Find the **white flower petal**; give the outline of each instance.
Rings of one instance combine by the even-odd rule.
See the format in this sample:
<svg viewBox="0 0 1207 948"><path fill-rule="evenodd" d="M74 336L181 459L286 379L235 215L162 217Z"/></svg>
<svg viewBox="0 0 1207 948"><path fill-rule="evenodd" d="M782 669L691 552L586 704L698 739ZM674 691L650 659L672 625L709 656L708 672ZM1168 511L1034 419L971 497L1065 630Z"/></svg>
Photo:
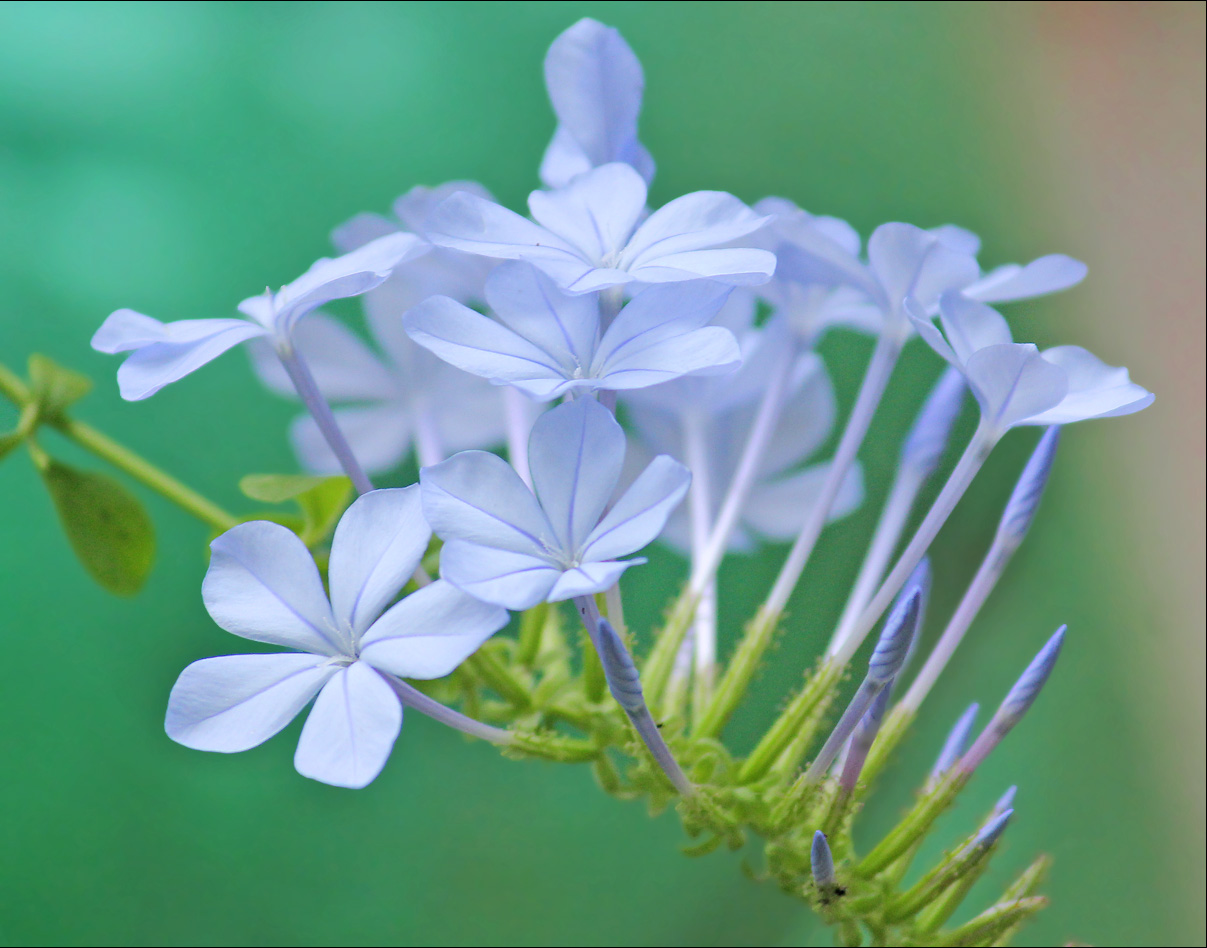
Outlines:
<svg viewBox="0 0 1207 948"><path fill-rule="evenodd" d="M983 420L993 425L999 433L1058 405L1068 392L1068 377L1064 370L1043 358L1033 344L1000 344L981 349L972 355L965 368L970 387L981 406Z"/></svg>
<svg viewBox="0 0 1207 948"><path fill-rule="evenodd" d="M652 159L636 139L644 82L641 65L618 31L591 19L582 19L561 34L551 46L544 62L545 83L560 125L541 163L541 178L550 187L561 187L580 172L614 161L622 161L634 166L647 182L654 176Z"/></svg>
<svg viewBox="0 0 1207 948"><path fill-rule="evenodd" d="M946 246L935 234L905 223L883 224L875 230L868 242L869 263L883 291L885 304L895 310L900 307L907 296L917 299L924 311L930 311L943 291L968 285L979 276L979 268L974 257Z"/></svg>
<svg viewBox="0 0 1207 948"><path fill-rule="evenodd" d="M435 296L408 311L403 318L404 327L415 342L456 368L488 380L517 381L540 380L564 380L567 374L559 359L535 345L508 327L447 297Z"/></svg>
<svg viewBox="0 0 1207 948"><path fill-rule="evenodd" d="M741 354L737 341L729 330L718 327L704 327L660 340L646 339L641 347L627 347L616 357L605 364L600 373L603 388L622 390L648 387L689 374L719 374L735 370L741 363Z"/></svg>
<svg viewBox="0 0 1207 948"><path fill-rule="evenodd" d="M421 493L425 517L435 532L445 540L457 539L533 556L546 555L558 548L556 534L532 493L512 468L499 457L480 451L464 451L439 464L420 470Z"/></svg>
<svg viewBox="0 0 1207 948"><path fill-rule="evenodd" d="M1087 266L1082 262L1062 254L1053 254L1038 258L1023 266L1009 264L996 268L962 291L969 297L988 303L1005 302L1034 297L1064 290L1081 282L1087 273Z"/></svg>
<svg viewBox="0 0 1207 948"><path fill-rule="evenodd" d="M496 632L508 623L509 616L505 609L478 600L444 580L438 580L411 594L389 609L365 634L362 640L361 658L376 668L405 678L422 679L438 678L449 674Z"/></svg>
<svg viewBox="0 0 1207 948"><path fill-rule="evenodd" d="M624 252L624 264L631 272L646 267L670 266L677 269L682 267L662 262L668 257L714 248L750 234L768 222L770 218L756 213L732 194L715 191L699 191L678 197L651 214L636 231Z"/></svg>
<svg viewBox="0 0 1207 948"><path fill-rule="evenodd" d="M976 351L992 346L1012 343L1012 334L1003 316L989 306L969 298L959 291L948 291L941 296L939 305L941 322L946 339L959 362L966 363Z"/></svg>
<svg viewBox="0 0 1207 948"><path fill-rule="evenodd" d="M594 265L584 258L581 251L550 231L497 204L464 192L458 192L439 204L429 217L426 228L427 237L436 245L478 255L506 259L524 259L543 270L563 287L592 270Z"/></svg>
<svg viewBox="0 0 1207 948"><path fill-rule="evenodd" d="M392 233L372 241L340 257L320 259L303 275L285 286L274 296L275 324L278 332L290 332L295 322L307 313L333 300L359 295L383 283L395 267L426 252L430 248L426 241L414 234Z"/></svg>
<svg viewBox="0 0 1207 948"><path fill-rule="evenodd" d="M283 729L339 668L320 656L295 653L222 656L194 662L182 672L171 691L165 722L165 730L171 739L192 749L229 753L243 751L258 745Z"/></svg>
<svg viewBox="0 0 1207 948"><path fill-rule="evenodd" d="M319 694L302 730L294 760L297 771L302 775L331 785L350 788L363 788L381 772L401 729L403 709L394 691L374 669L362 662L357 662L336 673Z"/></svg>
<svg viewBox="0 0 1207 948"><path fill-rule="evenodd" d="M1069 382L1069 392L1058 405L1020 423L1044 425L1069 423L1075 421L1130 414L1142 410L1152 403L1155 396L1139 385L1131 381L1127 369L1108 365L1083 348L1075 346L1061 346L1045 350L1041 356L1048 362L1059 366L1066 372Z"/></svg>
<svg viewBox="0 0 1207 948"><path fill-rule="evenodd" d="M570 296L560 291L550 279L530 265L519 262L508 262L497 267L486 282L486 301L501 322L545 352L554 357L558 364L572 373L576 366L586 367L590 364L600 327L599 303L596 297L589 295Z"/></svg>
<svg viewBox="0 0 1207 948"><path fill-rule="evenodd" d="M598 522L618 482L625 452L626 439L623 431L610 412L594 399L581 398L551 410L540 417L532 429L529 444L529 462L535 493L558 538L561 551L573 555Z"/></svg>
<svg viewBox="0 0 1207 948"><path fill-rule="evenodd" d="M553 589L548 593L548 601L556 602L584 595L589 595L604 592L616 583L625 570L632 566L645 564L646 560L642 557L621 561L606 561L586 563L562 573Z"/></svg>
<svg viewBox="0 0 1207 948"><path fill-rule="evenodd" d="M121 396L127 400L139 400L149 397L165 386L186 376L239 343L265 334L265 330L253 323L238 319L217 319L213 320L188 320L167 326L179 326L183 323L192 324L186 327L199 335L189 341L156 343L137 348L119 367L117 374Z"/></svg>
<svg viewBox="0 0 1207 948"><path fill-rule="evenodd" d="M358 637L372 624L412 576L427 548L432 531L423 516L419 485L404 488L375 490L359 497L342 516L333 536L328 573L332 610L338 620L348 625Z"/></svg>
<svg viewBox="0 0 1207 948"><path fill-rule="evenodd" d="M455 539L447 541L441 551L440 576L477 599L513 610L528 609L545 600L562 573L562 568L546 557L495 548Z"/></svg>
<svg viewBox="0 0 1207 948"><path fill-rule="evenodd" d="M607 515L591 533L582 549L581 556L584 561L597 562L616 559L642 548L659 535L669 514L682 500L690 484L691 476L687 468L667 455L660 455L654 459L617 501Z"/></svg>
<svg viewBox="0 0 1207 948"><path fill-rule="evenodd" d="M238 525L211 542L212 558L202 586L203 600L210 615L221 628L245 638L325 655L342 654L350 643L343 643L335 629L335 624L317 567L301 540L284 526L266 521L254 521Z"/></svg>
<svg viewBox="0 0 1207 948"><path fill-rule="evenodd" d="M615 162L600 166L571 180L565 187L550 191L534 191L529 195L528 204L533 218L542 226L579 250L584 258L599 266L604 266L604 259L624 249L645 208L647 192L646 183L630 165Z"/></svg>

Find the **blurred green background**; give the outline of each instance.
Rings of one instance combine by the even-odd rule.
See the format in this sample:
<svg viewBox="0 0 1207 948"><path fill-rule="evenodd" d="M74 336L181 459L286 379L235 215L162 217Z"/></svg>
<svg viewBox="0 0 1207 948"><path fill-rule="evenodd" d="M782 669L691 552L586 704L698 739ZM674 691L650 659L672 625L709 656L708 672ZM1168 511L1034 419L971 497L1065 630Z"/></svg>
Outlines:
<svg viewBox="0 0 1207 948"><path fill-rule="evenodd" d="M1141 105L1100 125L1134 143L1125 120L1157 121L1142 103L1186 95L1193 128L1145 142L1134 183L1202 169L1202 5L940 3L9 3L0 5L0 359L17 368L39 350L99 381L79 414L229 506L247 510L234 485L244 472L292 470L284 429L294 407L264 395L239 355L228 356L144 403L122 404L112 379L117 362L90 352L87 338L110 310L125 305L165 319L226 315L242 297L291 279L327 250L328 230L359 210L381 210L412 184L475 178L516 207L530 188L552 124L539 69L548 42L581 15L619 26L647 69L642 136L659 163L652 204L700 187L730 190L749 201L773 193L851 220L865 234L881 221L957 222L983 234L989 263L1063 250L1089 260L1092 275L1127 273L1128 246L1190 246L1188 257L1161 257L1182 303L1136 317L1087 290L1009 310L1017 336L1044 344L1082 341L1159 393L1147 414L1069 430L1038 525L924 713L865 823L887 828L965 703L994 704L1040 643L1062 621L1072 632L1059 672L1032 715L991 758L944 827L954 841L1009 783L1020 783L1016 817L981 902L1040 850L1055 855L1051 905L1019 943L1202 944L1202 569L1201 220L1189 195L1190 218L1131 217L1119 244L1087 214L1128 196L1078 158L1128 153L1095 144L1092 103L1105 93L1071 54L1124 81ZM184 751L161 732L166 692L188 661L236 648L200 605L206 530L153 496L145 496L159 528L159 564L139 598L121 602L96 589L73 559L31 464L18 453L0 467L0 603L7 658L0 795L0 939L13 944L826 944L828 937L800 905L741 873L750 852L685 859L677 821L602 796L585 769L510 762L413 714L385 774L364 792L339 791L301 779L290 766L298 725L254 752L229 757ZM875 504L828 532L794 604L790 628L731 735L740 746L766 723L828 632L875 518ZM931 636L951 609L982 551L1035 433L1015 433L1002 446L936 546ZM873 501L884 494L899 435L939 366L929 352L911 348L863 455ZM722 584L729 629L751 609L777 564L769 554L730 567ZM683 566L664 554L631 579L646 627ZM869 344L837 334L825 347L843 402L849 405ZM92 463L47 433L43 445L68 461ZM15 419L0 405L0 431Z"/></svg>

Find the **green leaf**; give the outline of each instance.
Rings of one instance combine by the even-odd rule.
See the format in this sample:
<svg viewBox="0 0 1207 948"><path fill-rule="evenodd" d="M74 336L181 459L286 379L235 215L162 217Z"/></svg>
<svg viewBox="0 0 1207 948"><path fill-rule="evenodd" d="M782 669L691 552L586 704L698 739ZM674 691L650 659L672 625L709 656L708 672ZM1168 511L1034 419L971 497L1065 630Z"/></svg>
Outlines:
<svg viewBox="0 0 1207 948"><path fill-rule="evenodd" d="M42 417L52 419L60 415L69 407L89 392L93 384L90 379L83 375L60 365L45 356L35 353L29 357L28 365L32 396L38 406Z"/></svg>
<svg viewBox="0 0 1207 948"><path fill-rule="evenodd" d="M296 499L303 513L305 523L300 536L305 543L310 546L322 540L331 533L338 521L353 499L353 485L347 477L337 476L325 479L324 482L299 495Z"/></svg>
<svg viewBox="0 0 1207 948"><path fill-rule="evenodd" d="M242 478L239 483L240 490L250 499L270 503L282 503L296 498L329 480L348 480L344 478L331 478L315 475L291 474L251 474Z"/></svg>
<svg viewBox="0 0 1207 948"><path fill-rule="evenodd" d="M105 474L77 470L52 459L38 467L56 508L71 546L87 571L103 588L117 595L128 596L135 594L144 584L154 559L155 543L153 526L143 506L120 482Z"/></svg>
<svg viewBox="0 0 1207 948"><path fill-rule="evenodd" d="M353 493L351 481L346 476L324 476L293 474L280 475L262 474L245 476L240 482L240 489L249 498L263 502L280 503L292 500L297 503L303 513L303 524L298 536L309 546L322 540L328 535L350 502Z"/></svg>

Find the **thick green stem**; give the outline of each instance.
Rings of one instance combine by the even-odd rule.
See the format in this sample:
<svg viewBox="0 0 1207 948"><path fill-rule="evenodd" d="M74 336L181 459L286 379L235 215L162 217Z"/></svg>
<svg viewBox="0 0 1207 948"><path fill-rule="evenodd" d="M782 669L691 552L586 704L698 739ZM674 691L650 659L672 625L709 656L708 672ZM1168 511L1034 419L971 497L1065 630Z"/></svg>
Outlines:
<svg viewBox="0 0 1207 948"><path fill-rule="evenodd" d="M780 617L761 608L749 623L737 648L716 688L712 699L693 726L693 735L697 737L717 737L744 696L773 638Z"/></svg>
<svg viewBox="0 0 1207 948"><path fill-rule="evenodd" d="M755 747L739 771L739 781L743 783L753 782L767 773L790 745L797 740L810 721L827 705L841 676L841 669L831 664L822 664L812 675Z"/></svg>
<svg viewBox="0 0 1207 948"><path fill-rule="evenodd" d="M240 520L148 461L89 425L66 417L44 419L44 422L81 447L110 464L219 532L224 532L239 524ZM31 403L32 395L27 386L8 368L0 365L0 392L23 409Z"/></svg>
<svg viewBox="0 0 1207 948"><path fill-rule="evenodd" d="M957 772L953 772L941 780L934 790L922 797L900 822L862 861L857 868L858 874L865 877L873 876L888 866L926 832L938 817L952 802L967 780L967 776Z"/></svg>

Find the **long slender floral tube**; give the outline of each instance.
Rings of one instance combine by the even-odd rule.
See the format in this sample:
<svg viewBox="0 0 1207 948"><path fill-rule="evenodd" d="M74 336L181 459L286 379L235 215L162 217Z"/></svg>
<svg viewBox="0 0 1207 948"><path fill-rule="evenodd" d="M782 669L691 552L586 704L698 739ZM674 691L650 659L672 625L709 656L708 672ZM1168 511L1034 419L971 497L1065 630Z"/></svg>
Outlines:
<svg viewBox="0 0 1207 948"><path fill-rule="evenodd" d="M979 704L974 702L969 706L952 727L928 776L924 791L933 789L965 752L968 746L969 738L979 710Z"/></svg>
<svg viewBox="0 0 1207 948"><path fill-rule="evenodd" d="M1061 430L1055 426L1046 430L1024 469L1006 506L991 546L942 635L902 701L902 707L916 711L945 668L981 608L1003 573L1013 554L1020 546L1034 519L1050 474Z"/></svg>
<svg viewBox="0 0 1207 948"><path fill-rule="evenodd" d="M482 723L440 703L407 683L393 676L387 676L387 680L403 704L439 722L471 736L483 739L497 745L507 745L513 743L514 735L503 729Z"/></svg>
<svg viewBox="0 0 1207 948"><path fill-rule="evenodd" d="M918 626L922 594L921 588L913 587L903 596L891 614L870 659L867 675L817 757L812 763L805 776L807 782L816 781L824 775L857 725L877 696L893 679L903 666Z"/></svg>
<svg viewBox="0 0 1207 948"><path fill-rule="evenodd" d="M811 874L815 885L819 892L826 892L833 889L836 881L835 867L832 853L826 835L820 830L816 830L813 835L810 853Z"/></svg>
<svg viewBox="0 0 1207 948"><path fill-rule="evenodd" d="M853 732L841 770L839 779L840 789L848 795L853 792L872 745L880 730L886 708L892 692L892 682L881 690Z"/></svg>
<svg viewBox="0 0 1207 948"><path fill-rule="evenodd" d="M277 346L277 354L299 397L310 413L322 434L359 494L364 494L374 490L373 485L351 448L339 427L332 411L305 362L295 348L286 343Z"/></svg>
<svg viewBox="0 0 1207 948"><path fill-rule="evenodd" d="M868 549L828 649L828 655L836 654L868 603L890 562L920 491L936 470L948 443L953 426L965 399L967 388L962 373L949 366L932 390L904 441L895 477Z"/></svg>
<svg viewBox="0 0 1207 948"><path fill-rule="evenodd" d="M852 411L827 474L826 480L782 567L763 608L773 617L781 614L806 565L818 538L828 520L831 509L846 476L855 460L897 361L902 345L899 335L885 330L879 337Z"/></svg>
<svg viewBox="0 0 1207 948"><path fill-rule="evenodd" d="M963 774L970 775L1013 727L1020 721L1034 702L1049 677L1061 650L1067 626L1061 626L1038 653L1008 694L989 723L966 753L961 758L955 768Z"/></svg>
<svg viewBox="0 0 1207 948"><path fill-rule="evenodd" d="M707 434L703 420L696 412L684 417L683 430L686 462L693 475L688 495L691 547L694 574L698 564L706 553L711 532L712 487L709 474ZM716 583L714 574L699 592L693 625L688 637L691 641L694 654L695 704L700 707L711 693L716 669Z"/></svg>
<svg viewBox="0 0 1207 948"><path fill-rule="evenodd" d="M628 650L610 622L600 616L592 596L576 597L575 602L602 665L609 690L623 710L655 760L679 793L685 797L694 794L694 787L683 772L667 745L645 702L638 672Z"/></svg>
<svg viewBox="0 0 1207 948"><path fill-rule="evenodd" d="M786 345L768 380L739 461L714 522L707 544L693 564L688 594L695 598L701 596L716 573L758 473L762 461L779 420L796 348Z"/></svg>
<svg viewBox="0 0 1207 948"><path fill-rule="evenodd" d="M834 658L838 664L845 665L854 654L918 564L984 463L998 438L998 433L983 424L978 428L933 504L909 543L843 643Z"/></svg>

